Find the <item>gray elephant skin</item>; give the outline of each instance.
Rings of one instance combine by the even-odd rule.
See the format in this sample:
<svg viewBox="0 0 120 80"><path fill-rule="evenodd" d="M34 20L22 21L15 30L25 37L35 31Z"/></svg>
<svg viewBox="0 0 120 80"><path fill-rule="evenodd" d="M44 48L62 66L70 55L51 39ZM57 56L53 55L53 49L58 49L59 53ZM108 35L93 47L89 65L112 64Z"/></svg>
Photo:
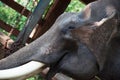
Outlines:
<svg viewBox="0 0 120 80"><path fill-rule="evenodd" d="M28 45L17 51L11 55L1 60L0 61L0 68L1 70L13 68L24 64L31 61L36 61L44 63L48 66L50 67L50 69L46 77L46 80L51 80L51 79L55 74L60 72L73 78L77 80L90 80L96 76L96 75L100 77L101 79L102 80L120 80L120 75L119 77L120 71L120 45L119 28L120 22L119 24L120 8L120 0L98 0L87 5L85 9L79 13L64 13L60 16L59 17L50 29L44 34L36 40Z"/></svg>

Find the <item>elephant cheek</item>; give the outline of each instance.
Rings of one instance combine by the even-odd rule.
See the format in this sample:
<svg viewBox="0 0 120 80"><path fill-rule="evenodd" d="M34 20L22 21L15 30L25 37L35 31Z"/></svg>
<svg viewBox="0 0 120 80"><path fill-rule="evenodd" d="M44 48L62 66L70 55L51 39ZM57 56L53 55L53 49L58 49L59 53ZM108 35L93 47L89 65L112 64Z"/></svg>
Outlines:
<svg viewBox="0 0 120 80"><path fill-rule="evenodd" d="M31 60L36 61L38 61L49 65L52 64L57 63L55 62L59 61L59 59L66 53L64 52L60 52L56 53L46 54L40 56L38 55L33 56Z"/></svg>

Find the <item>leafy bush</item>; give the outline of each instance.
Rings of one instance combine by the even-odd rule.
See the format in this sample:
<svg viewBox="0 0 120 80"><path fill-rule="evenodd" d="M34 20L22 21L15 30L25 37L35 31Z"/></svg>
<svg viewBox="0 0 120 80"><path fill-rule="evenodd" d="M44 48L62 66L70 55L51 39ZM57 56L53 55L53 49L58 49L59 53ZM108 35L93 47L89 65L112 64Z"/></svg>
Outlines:
<svg viewBox="0 0 120 80"><path fill-rule="evenodd" d="M80 12L85 6L85 4L84 4L78 0L71 0L71 1L66 10L66 12Z"/></svg>
<svg viewBox="0 0 120 80"><path fill-rule="evenodd" d="M14 27L15 28L19 29L17 30L21 30L21 29L24 25L26 21L27 18L23 16L21 17L20 22L19 21L17 25L16 23L18 22L16 22L18 17L20 16L20 14L16 12L16 11L5 5L0 4L0 19L7 23L8 24Z"/></svg>

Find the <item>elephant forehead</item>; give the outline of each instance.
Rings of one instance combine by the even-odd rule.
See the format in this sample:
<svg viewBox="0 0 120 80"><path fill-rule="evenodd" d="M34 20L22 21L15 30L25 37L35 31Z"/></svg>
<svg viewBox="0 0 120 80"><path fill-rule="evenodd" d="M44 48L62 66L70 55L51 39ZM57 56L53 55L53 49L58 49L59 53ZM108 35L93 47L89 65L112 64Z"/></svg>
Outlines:
<svg viewBox="0 0 120 80"><path fill-rule="evenodd" d="M67 18L64 18L58 22L58 24L56 25L60 26L58 27L62 29L69 26L76 26L81 25L85 22L84 18L78 18L80 17L76 14L75 16L75 14L67 17L65 15L62 15L66 17Z"/></svg>
<svg viewBox="0 0 120 80"><path fill-rule="evenodd" d="M84 22L84 18L79 18L78 15L72 15L74 16L70 17L64 21L64 24L74 24L74 25Z"/></svg>

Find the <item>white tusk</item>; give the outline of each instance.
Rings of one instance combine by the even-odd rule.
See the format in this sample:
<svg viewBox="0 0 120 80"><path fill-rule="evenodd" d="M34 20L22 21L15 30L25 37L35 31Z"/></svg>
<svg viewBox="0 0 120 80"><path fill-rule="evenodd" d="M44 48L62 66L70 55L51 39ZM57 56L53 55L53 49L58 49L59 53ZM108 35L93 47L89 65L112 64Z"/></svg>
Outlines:
<svg viewBox="0 0 120 80"><path fill-rule="evenodd" d="M39 69L44 66L44 64L36 61L30 61L32 62L28 62L28 63L18 67L9 69L1 70L0 71L0 79L10 79L19 77L30 74L31 73Z"/></svg>

